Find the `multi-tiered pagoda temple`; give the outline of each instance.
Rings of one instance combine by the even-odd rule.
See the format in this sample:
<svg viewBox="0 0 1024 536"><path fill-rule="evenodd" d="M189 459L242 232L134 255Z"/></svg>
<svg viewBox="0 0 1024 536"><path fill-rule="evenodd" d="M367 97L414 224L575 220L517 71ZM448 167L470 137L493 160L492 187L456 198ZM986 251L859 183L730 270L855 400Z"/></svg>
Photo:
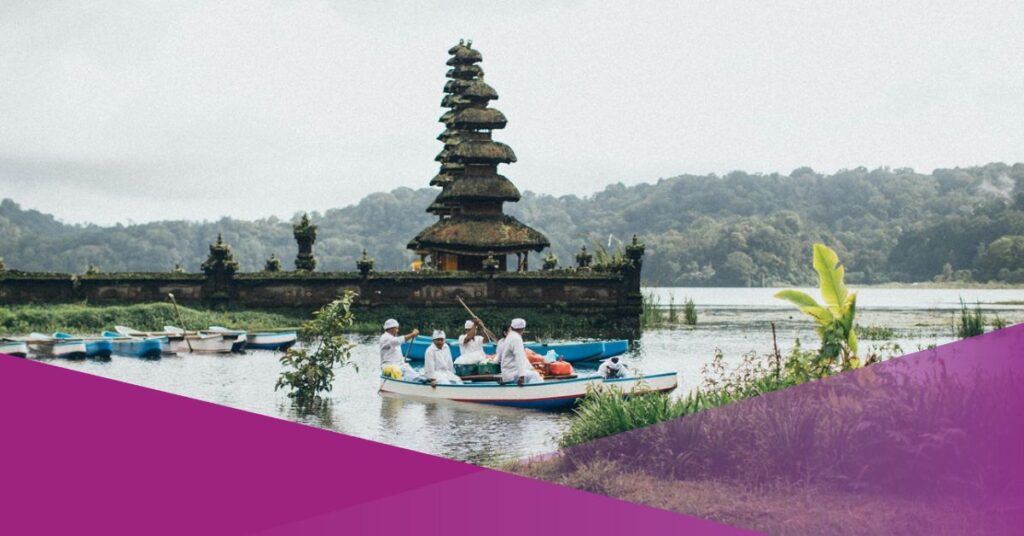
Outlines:
<svg viewBox="0 0 1024 536"><path fill-rule="evenodd" d="M478 271L488 268L503 271L508 269L508 255L516 255L515 271L527 271L529 251L542 251L551 244L544 235L503 212L503 202L517 202L520 198L520 192L509 179L497 173L498 164L516 162L516 156L510 147L491 138L493 130L505 128L507 120L501 112L488 106L490 101L498 98L497 92L484 81L484 74L480 65L483 56L468 43L461 42L449 50L448 70L442 106L450 109L439 118L446 128L437 138L445 144L436 159L440 164L440 172L429 182L433 186L439 186L443 189L427 210L439 217L439 221L421 231L407 246L419 253L431 267L443 271Z"/></svg>

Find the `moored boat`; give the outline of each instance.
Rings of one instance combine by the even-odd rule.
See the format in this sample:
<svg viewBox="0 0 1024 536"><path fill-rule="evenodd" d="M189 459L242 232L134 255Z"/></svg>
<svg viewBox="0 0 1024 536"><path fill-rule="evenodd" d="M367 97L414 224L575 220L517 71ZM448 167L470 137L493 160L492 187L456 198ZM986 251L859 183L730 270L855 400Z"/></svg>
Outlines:
<svg viewBox="0 0 1024 536"><path fill-rule="evenodd" d="M167 336L171 353L231 353L236 338L217 332L186 332L180 328L173 326L164 326L164 331L161 335Z"/></svg>
<svg viewBox="0 0 1024 536"><path fill-rule="evenodd" d="M27 357L29 350L28 345L25 341L5 338L0 339L0 354L10 355L23 358Z"/></svg>
<svg viewBox="0 0 1024 536"><path fill-rule="evenodd" d="M382 375L381 392L407 397L438 400L446 400L535 409L566 409L571 407L586 394L588 386L601 384L602 379L596 376L561 380L553 380L522 385L512 383L500 384L494 381L468 382L462 384L433 386L418 381L398 380Z"/></svg>
<svg viewBox="0 0 1024 536"><path fill-rule="evenodd" d="M678 374L674 372L663 373L647 375L639 375L634 377L603 379L603 385L614 386L622 390L624 394L630 394L638 390L663 392L667 393L676 389L678 385Z"/></svg>
<svg viewBox="0 0 1024 536"><path fill-rule="evenodd" d="M104 332L103 336L111 340L114 354L123 356L136 357L150 359L159 359L167 349L168 341L166 337L130 337L114 332Z"/></svg>
<svg viewBox="0 0 1024 536"><path fill-rule="evenodd" d="M240 352L244 351L247 341L247 332L242 330L234 330L219 326L210 326L207 330L201 333L211 332L214 333L221 333L226 338L232 337L234 338L231 350L233 352Z"/></svg>
<svg viewBox="0 0 1024 536"><path fill-rule="evenodd" d="M614 340L612 341L593 341L574 343L558 343L554 344L526 343L525 347L543 356L552 351L558 356L571 363L577 363L601 360L620 355L628 351L628 340ZM427 337L418 336L412 343L404 343L401 351L412 360L423 360L424 356L432 341ZM457 339L449 339L448 342L453 358L457 358L461 354ZM484 352L491 355L495 352L495 344L489 343L484 345Z"/></svg>
<svg viewBox="0 0 1024 536"><path fill-rule="evenodd" d="M297 332L293 330L278 331L254 332L247 334L246 348L253 349L280 350L285 350L294 345L297 341Z"/></svg>
<svg viewBox="0 0 1024 536"><path fill-rule="evenodd" d="M112 343L109 339L102 337L97 338L77 337L67 333L61 332L57 332L53 334L53 338L64 340L74 340L78 339L85 342L85 349L86 357L96 359L105 360L111 358L113 347Z"/></svg>
<svg viewBox="0 0 1024 536"><path fill-rule="evenodd" d="M26 341L31 351L41 357L57 357L71 359L84 359L86 356L86 346L85 341L78 339L58 339L51 336L40 333L31 333Z"/></svg>

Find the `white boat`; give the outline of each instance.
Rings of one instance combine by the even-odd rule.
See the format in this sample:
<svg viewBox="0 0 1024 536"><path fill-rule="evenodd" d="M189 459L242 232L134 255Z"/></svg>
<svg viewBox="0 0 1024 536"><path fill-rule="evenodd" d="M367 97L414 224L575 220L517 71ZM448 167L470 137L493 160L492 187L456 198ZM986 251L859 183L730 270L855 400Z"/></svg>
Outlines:
<svg viewBox="0 0 1024 536"><path fill-rule="evenodd" d="M538 383L519 385L514 383L482 382L468 382L457 385L431 385L417 381L398 380L382 375L380 392L413 398L456 401L535 409L570 409L576 401L584 397L589 386L613 385L621 389L625 395L634 394L641 390L667 392L674 390L678 383L676 371L651 375L607 380L595 375L562 380L549 380Z"/></svg>
<svg viewBox="0 0 1024 536"><path fill-rule="evenodd" d="M17 340L4 338L0 340L0 354L10 355L23 358L27 357L29 349L27 343L22 340Z"/></svg>
<svg viewBox="0 0 1024 536"><path fill-rule="evenodd" d="M72 359L84 359L87 353L86 342L81 339L60 339L40 333L31 333L26 341L32 352L42 357L58 357Z"/></svg>
<svg viewBox="0 0 1024 536"><path fill-rule="evenodd" d="M164 332L168 338L171 352L176 353L231 353L236 337L214 332L186 332L180 328L173 326L164 326Z"/></svg>
<svg viewBox="0 0 1024 536"><path fill-rule="evenodd" d="M293 330L287 330L283 331L255 332L247 334L246 348L255 349L284 350L294 345L297 341L297 332Z"/></svg>
<svg viewBox="0 0 1024 536"><path fill-rule="evenodd" d="M234 330L219 326L210 326L207 331L202 331L199 333L221 333L225 338L234 337L234 341L232 347L232 352L242 352L246 346L247 340L247 332L242 330Z"/></svg>

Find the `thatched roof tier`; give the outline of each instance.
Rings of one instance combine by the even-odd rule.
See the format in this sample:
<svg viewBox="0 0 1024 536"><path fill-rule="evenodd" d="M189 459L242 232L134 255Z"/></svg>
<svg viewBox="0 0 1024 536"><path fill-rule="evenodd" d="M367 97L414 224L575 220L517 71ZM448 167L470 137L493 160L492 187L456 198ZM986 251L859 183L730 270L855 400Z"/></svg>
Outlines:
<svg viewBox="0 0 1024 536"><path fill-rule="evenodd" d="M446 157L454 162L466 164L491 164L516 162L516 157L509 145L489 140L466 141L453 145L447 150L441 153L447 152Z"/></svg>
<svg viewBox="0 0 1024 536"><path fill-rule="evenodd" d="M487 84L481 79L476 79L463 90L459 96L476 101L480 101L495 100L499 98L498 94L494 88Z"/></svg>
<svg viewBox="0 0 1024 536"><path fill-rule="evenodd" d="M446 82L443 92L450 94L459 94L461 93L472 84L471 80L453 79Z"/></svg>
<svg viewBox="0 0 1024 536"><path fill-rule="evenodd" d="M446 172L443 170L433 177L430 182L430 186L445 186L451 183L456 179L459 178L459 175L451 173Z"/></svg>
<svg viewBox="0 0 1024 536"><path fill-rule="evenodd" d="M511 216L503 215L473 217L460 214L438 222L425 229L407 245L411 249L422 249L456 254L486 256L490 253L502 254L533 250L538 252L551 245L548 239L541 233L523 224Z"/></svg>
<svg viewBox="0 0 1024 536"><path fill-rule="evenodd" d="M454 94L450 95L446 95L442 98L441 105L442 107L451 108L461 108L470 106L480 101L477 99L471 99L459 94Z"/></svg>
<svg viewBox="0 0 1024 536"><path fill-rule="evenodd" d="M516 202L520 200L521 196L519 191L512 181L501 175L491 175L482 177L463 176L449 183L437 198L438 201L465 203L470 203L481 200L488 201L501 201Z"/></svg>
<svg viewBox="0 0 1024 536"><path fill-rule="evenodd" d="M459 174L463 172L465 168L464 164L449 161L441 162L441 173L454 174Z"/></svg>
<svg viewBox="0 0 1024 536"><path fill-rule="evenodd" d="M471 64L467 65L457 65L448 71L445 75L449 78L467 80L471 80L483 75L483 71L480 66Z"/></svg>
<svg viewBox="0 0 1024 536"><path fill-rule="evenodd" d="M479 130L484 129L503 129L507 124L507 120L502 112L493 108L483 108L469 107L457 111L452 110L443 115L440 120L450 128Z"/></svg>
<svg viewBox="0 0 1024 536"><path fill-rule="evenodd" d="M461 43L452 47L448 50L448 54L454 57L449 59L449 61L456 59L463 63L474 63L482 61L482 54L478 51L462 43Z"/></svg>

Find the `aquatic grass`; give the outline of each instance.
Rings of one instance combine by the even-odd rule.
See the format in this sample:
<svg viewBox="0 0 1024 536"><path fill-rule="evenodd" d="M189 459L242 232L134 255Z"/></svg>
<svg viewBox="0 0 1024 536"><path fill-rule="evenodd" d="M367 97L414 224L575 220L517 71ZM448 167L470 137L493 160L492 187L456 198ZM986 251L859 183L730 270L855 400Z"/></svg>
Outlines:
<svg viewBox="0 0 1024 536"><path fill-rule="evenodd" d="M688 298L685 302L684 307L684 323L687 325L693 326L697 324L698 319L695 305L692 299Z"/></svg>
<svg viewBox="0 0 1024 536"><path fill-rule="evenodd" d="M954 317L953 330L957 338L963 339L984 334L985 318L979 303L974 310L969 310L962 297L960 301L961 307L959 317Z"/></svg>
<svg viewBox="0 0 1024 536"><path fill-rule="evenodd" d="M856 325L856 332L861 340L890 340L898 338L899 336L898 332L892 328L885 326L866 326Z"/></svg>
<svg viewBox="0 0 1024 536"><path fill-rule="evenodd" d="M652 291L646 291L642 293L642 298L640 324L642 328L648 328L660 326L665 323L665 318L661 311L660 300L656 294Z"/></svg>

